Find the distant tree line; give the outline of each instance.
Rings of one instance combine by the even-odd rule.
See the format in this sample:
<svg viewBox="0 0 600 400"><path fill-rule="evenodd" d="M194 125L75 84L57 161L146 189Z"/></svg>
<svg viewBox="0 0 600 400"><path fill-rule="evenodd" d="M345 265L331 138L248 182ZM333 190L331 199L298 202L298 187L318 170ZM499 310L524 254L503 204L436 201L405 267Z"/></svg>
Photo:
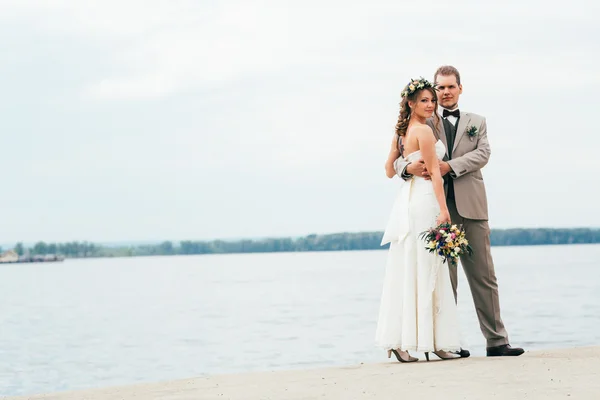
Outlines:
<svg viewBox="0 0 600 400"><path fill-rule="evenodd" d="M494 246L534 245L583 244L600 243L600 229L581 228L567 229L551 229L547 228L529 229L519 229L491 230L491 244Z"/></svg>
<svg viewBox="0 0 600 400"><path fill-rule="evenodd" d="M26 248L24 247L23 243L17 243L14 248L14 251L20 256L28 254L34 255L60 254L69 257L90 257L97 256L101 248L93 243L84 242L54 243L48 243L42 241L35 243L34 247Z"/></svg>
<svg viewBox="0 0 600 400"><path fill-rule="evenodd" d="M223 240L203 241L182 241L177 243L166 241L156 244L129 246L103 246L88 242L52 243L38 242L32 247L26 248L19 242L14 249L19 255L27 254L34 255L59 254L72 258L95 257L120 257L143 256L242 253L287 252L367 250L385 249L390 246L379 246L383 232L360 232L356 233L314 234L297 238L274 238L227 241ZM600 229L586 228L560 229L539 228L541 229L515 229L491 230L491 242L493 246L542 245L559 244L585 244L600 243Z"/></svg>

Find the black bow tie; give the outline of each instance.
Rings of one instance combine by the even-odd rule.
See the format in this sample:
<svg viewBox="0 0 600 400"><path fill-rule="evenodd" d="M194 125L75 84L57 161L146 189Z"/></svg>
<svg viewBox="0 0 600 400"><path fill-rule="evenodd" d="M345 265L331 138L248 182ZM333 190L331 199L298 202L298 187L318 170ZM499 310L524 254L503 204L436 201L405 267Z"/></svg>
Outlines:
<svg viewBox="0 0 600 400"><path fill-rule="evenodd" d="M444 109L443 112L443 117L446 118L449 116L453 116L457 118L461 117L460 116L460 112L459 109L456 109L452 111L450 111L446 109Z"/></svg>

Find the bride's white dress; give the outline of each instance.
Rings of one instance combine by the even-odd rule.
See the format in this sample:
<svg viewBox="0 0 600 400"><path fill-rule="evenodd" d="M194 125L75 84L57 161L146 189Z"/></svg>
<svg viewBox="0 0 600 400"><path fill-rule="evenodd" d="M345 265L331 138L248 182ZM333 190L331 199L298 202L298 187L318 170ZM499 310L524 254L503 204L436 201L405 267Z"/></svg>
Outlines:
<svg viewBox="0 0 600 400"><path fill-rule="evenodd" d="M440 256L428 252L424 241L419 237L420 233L434 226L440 210L434 192L432 182L419 177L414 177L403 183L392 210L381 244L390 243L382 294L376 336L376 345L385 349L398 349L422 352L431 352L440 350L455 351L460 349L459 321L447 263L443 263ZM445 153L445 145L439 140L435 145L437 156L441 160ZM418 161L421 157L420 150L405 156L407 161Z"/></svg>

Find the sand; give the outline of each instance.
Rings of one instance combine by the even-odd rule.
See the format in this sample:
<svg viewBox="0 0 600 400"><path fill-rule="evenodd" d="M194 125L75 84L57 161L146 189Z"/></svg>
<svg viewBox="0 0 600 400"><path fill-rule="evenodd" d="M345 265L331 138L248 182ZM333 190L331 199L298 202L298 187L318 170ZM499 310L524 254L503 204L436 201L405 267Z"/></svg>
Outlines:
<svg viewBox="0 0 600 400"><path fill-rule="evenodd" d="M482 357L445 361L439 360L406 364L388 360L382 351L382 363L352 365L344 367L304 370L235 374L99 389L20 397L6 397L2 399L102 400L114 399L127 400L151 400L155 399L172 400L233 399L247 400L274 399L442 399L446 400L485 399L600 399L600 347L528 352L519 357L506 357L490 358Z"/></svg>

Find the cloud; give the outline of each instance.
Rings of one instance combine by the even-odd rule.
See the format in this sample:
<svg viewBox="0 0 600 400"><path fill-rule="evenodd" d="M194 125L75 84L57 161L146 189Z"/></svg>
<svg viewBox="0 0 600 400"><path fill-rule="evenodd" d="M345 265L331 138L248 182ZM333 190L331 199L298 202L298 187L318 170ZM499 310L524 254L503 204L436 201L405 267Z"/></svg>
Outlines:
<svg viewBox="0 0 600 400"><path fill-rule="evenodd" d="M474 63L463 58L464 64L477 65L482 53L498 59L503 69L512 64L511 74L521 80L518 84L534 85L533 75L552 75L560 72L562 62L570 60L573 68L588 67L574 79L597 79L592 66L583 65L582 54L570 50L559 63L554 62L556 53L537 54L535 46L530 54L513 52L512 44L519 40L526 41L536 36L535 30L528 31L526 27L549 21L558 29L572 21L587 21L598 7L590 4L562 9L514 1L502 5L484 4L473 1L452 3L433 1L427 7L413 2L375 2L368 4L336 1L295 3L287 1L224 1L211 6L187 0L169 2L136 0L91 2L25 0L4 2L3 9L9 15L25 18L49 31L101 38L114 43L114 52L105 55L115 65L112 72L86 84L81 90L85 98L105 100L130 100L161 97L265 74L273 74L291 67L308 67L321 64L345 68L353 64L367 63L373 72L381 68L378 61L396 69L398 63L419 65L417 58L447 46L449 50L472 46ZM389 54L385 61L377 57L377 42L397 41L397 55ZM445 45L447 39L441 40L450 28L453 32L450 45ZM489 59L480 61L491 74ZM473 78L486 69L474 68Z"/></svg>
<svg viewBox="0 0 600 400"><path fill-rule="evenodd" d="M15 39L3 42L0 81L5 116L0 127L7 135L5 148L19 149L5 155L6 185L17 188L0 199L0 208L12 211L4 217L5 238L50 239L56 237L105 239L204 238L381 229L397 186L383 176L383 167L397 115L400 88L410 76L430 76L439 64L455 64L462 72L465 89L460 108L487 116L493 157L484 172L494 221L510 226L600 224L593 216L595 188L583 177L594 171L598 138L585 116L595 113L595 97L600 85L597 69L597 5L577 0L567 8L553 8L540 1L490 4L473 1L419 3L415 2L267 1L108 1L101 2L6 0L0 3L1 34ZM578 204L561 213L556 210L568 204ZM519 208L505 206L519 198Z"/></svg>
<svg viewBox="0 0 600 400"><path fill-rule="evenodd" d="M173 93L176 87L170 76L166 75L148 75L139 77L116 79L105 79L97 83L91 85L84 89L84 97L96 99L113 100L125 100L151 98L161 97Z"/></svg>

